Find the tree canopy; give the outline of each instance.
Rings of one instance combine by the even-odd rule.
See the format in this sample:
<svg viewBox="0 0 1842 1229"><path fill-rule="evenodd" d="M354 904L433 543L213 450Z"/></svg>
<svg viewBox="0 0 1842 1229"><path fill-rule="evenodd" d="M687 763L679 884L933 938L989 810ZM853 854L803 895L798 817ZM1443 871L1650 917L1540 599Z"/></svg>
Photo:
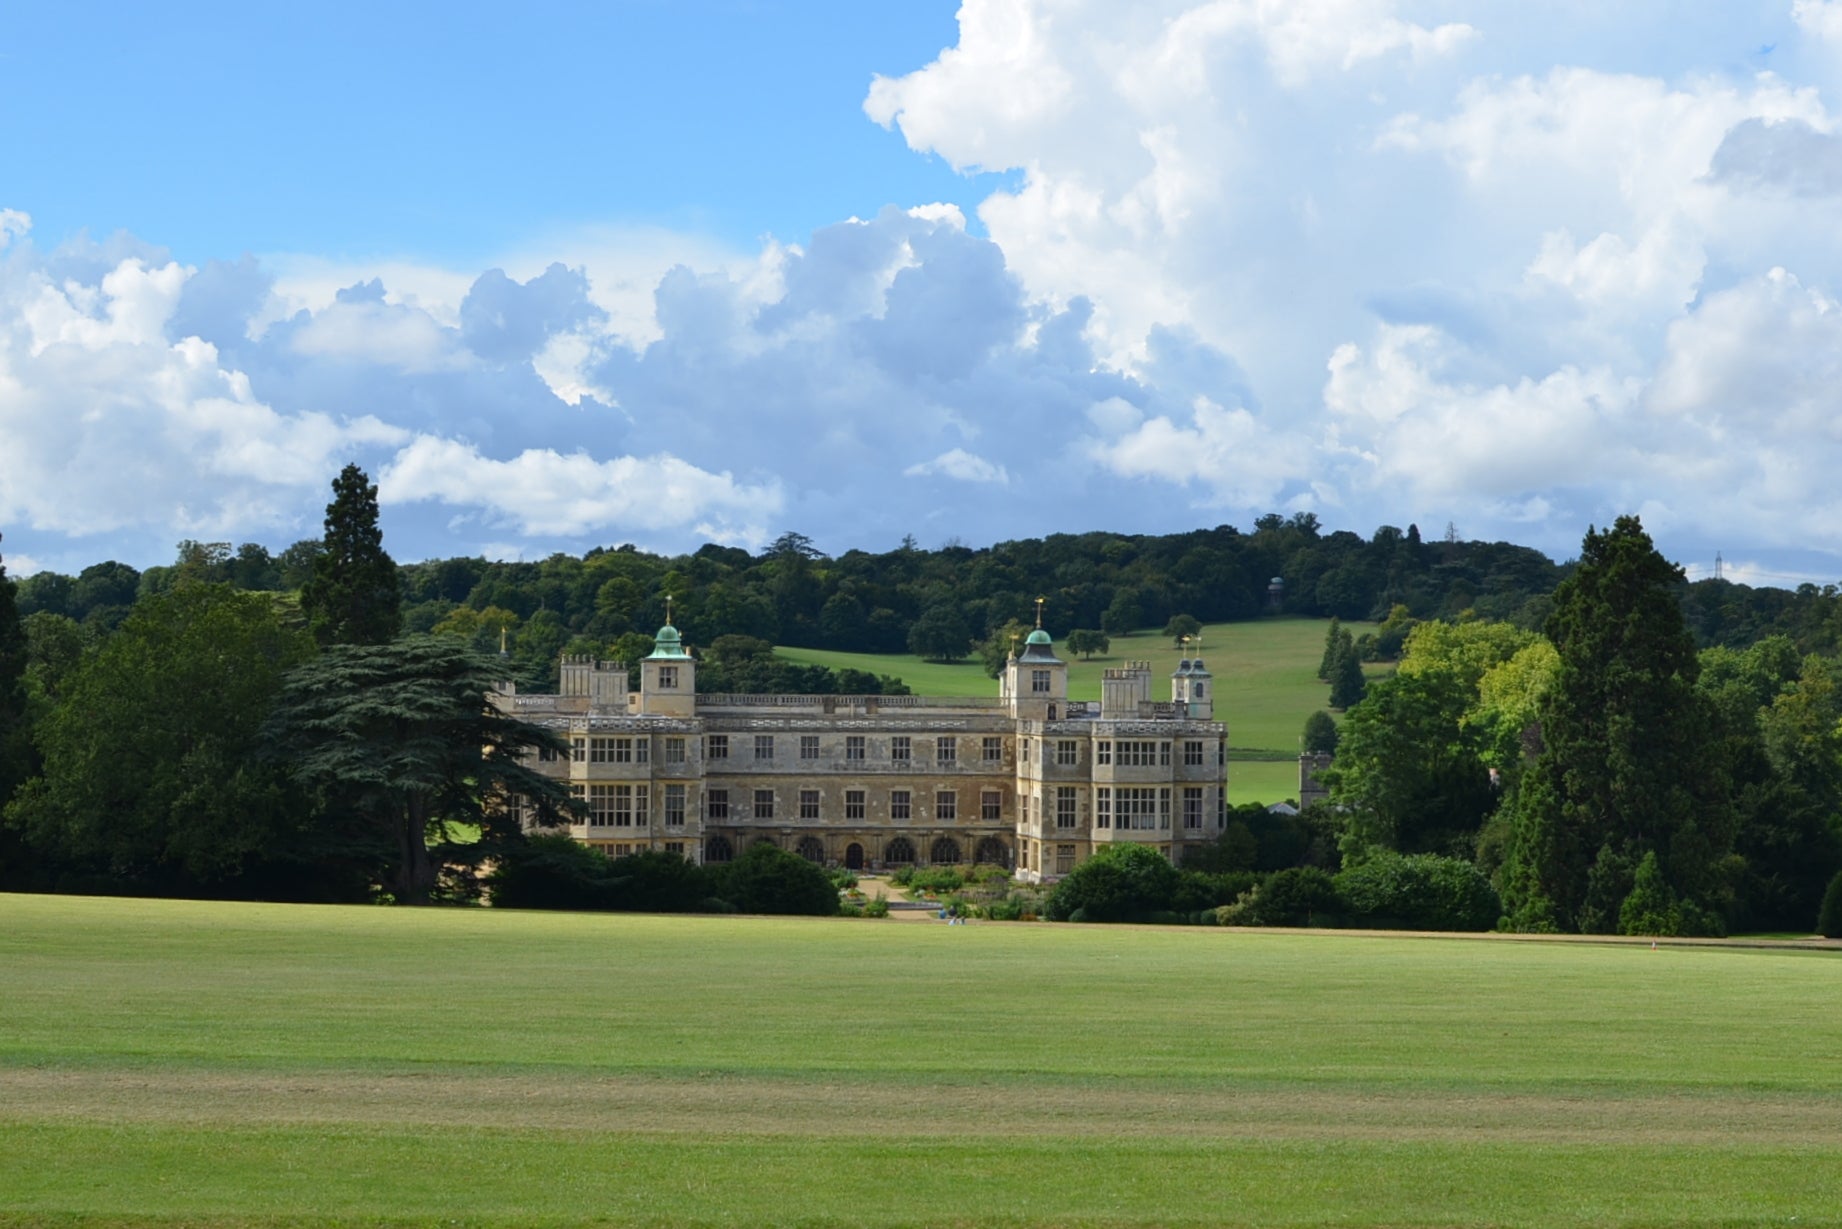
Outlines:
<svg viewBox="0 0 1842 1229"><path fill-rule="evenodd" d="M302 588L301 603L314 637L322 644L381 644L393 638L401 628L401 602L396 565L383 548L378 518L377 489L357 465L349 463L333 482L334 499L327 507L321 553L314 559L312 577Z"/></svg>
<svg viewBox="0 0 1842 1229"><path fill-rule="evenodd" d="M452 638L415 634L384 645L336 645L289 673L270 726L271 746L302 784L317 794L322 807L345 821L354 844L379 860L382 878L400 901L425 901L436 888L440 869L428 841L445 837L449 824L489 825L507 800L521 800L541 821L554 822L571 808L563 785L523 761L528 751L564 749L556 734L502 712L486 698L503 675L500 664Z"/></svg>
<svg viewBox="0 0 1842 1229"><path fill-rule="evenodd" d="M1578 570L1557 590L1546 631L1558 654L1555 676L1539 705L1542 747L1519 792L1505 871L1504 901L1513 925L1522 930L1613 931L1645 855L1654 853L1662 882L1681 903L1676 917L1687 930L1708 929L1724 902L1723 865L1734 840L1734 817L1714 740L1715 715L1695 686L1699 669L1696 648L1673 595L1682 573L1658 553L1636 517L1620 517L1610 529L1587 533Z"/></svg>
<svg viewBox="0 0 1842 1229"><path fill-rule="evenodd" d="M7 815L37 845L92 864L105 873L174 891L233 878L251 864L300 848L307 816L280 771L260 760L257 734L280 689L284 673L311 655L311 640L280 624L271 599L217 584L192 583L141 601L116 634L78 667L66 685L66 698L44 719L37 733L45 770L17 796Z"/></svg>

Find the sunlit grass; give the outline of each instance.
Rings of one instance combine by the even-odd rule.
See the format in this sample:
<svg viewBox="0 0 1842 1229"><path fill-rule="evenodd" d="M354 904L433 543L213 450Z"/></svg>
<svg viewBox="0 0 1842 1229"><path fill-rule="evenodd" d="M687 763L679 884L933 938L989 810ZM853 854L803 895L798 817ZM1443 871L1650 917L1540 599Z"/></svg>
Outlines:
<svg viewBox="0 0 1842 1229"><path fill-rule="evenodd" d="M490 1224L1454 1224L1821 1223L1842 1208L1841 960L1832 954L1261 934L1220 930L563 915L0 897L0 1222L250 1224L288 1220Z"/></svg>

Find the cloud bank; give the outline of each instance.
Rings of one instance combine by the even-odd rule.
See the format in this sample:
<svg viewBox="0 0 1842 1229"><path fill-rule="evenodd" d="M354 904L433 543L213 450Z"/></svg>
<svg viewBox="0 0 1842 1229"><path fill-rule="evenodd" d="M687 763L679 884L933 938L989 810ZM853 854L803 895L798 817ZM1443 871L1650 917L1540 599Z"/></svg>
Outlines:
<svg viewBox="0 0 1842 1229"><path fill-rule="evenodd" d="M1842 549L1828 476L1842 463L1842 236L1833 223L1842 188L1842 8L1827 0L1707 14L1702 28L1658 41L1642 7L1412 4L1387 0L966 0L955 45L909 73L875 78L862 108L917 152L965 169L1011 172L977 207L977 234L957 205L909 201L744 252L665 232L559 235L484 270L241 255L187 268L136 236L38 249L22 208L0 209L0 514L9 547L65 567L111 554L154 562L182 535L288 540L316 532L329 476L353 458L379 478L393 550L407 558L512 548L528 555L623 541L680 549L709 537L752 546L795 528L829 550L1106 528L1149 533L1300 509L1356 530L1414 521L1571 552L1586 524L1638 509L1678 555Z"/></svg>

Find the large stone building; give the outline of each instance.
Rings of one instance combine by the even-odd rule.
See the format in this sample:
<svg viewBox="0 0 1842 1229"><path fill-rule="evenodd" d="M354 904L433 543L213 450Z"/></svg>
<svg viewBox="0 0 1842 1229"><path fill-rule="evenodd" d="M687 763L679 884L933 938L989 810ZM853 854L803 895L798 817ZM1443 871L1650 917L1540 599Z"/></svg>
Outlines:
<svg viewBox="0 0 1842 1229"><path fill-rule="evenodd" d="M873 870L915 864L996 863L1033 882L1060 877L1108 842L1146 843L1178 862L1186 846L1214 839L1225 822L1226 729L1213 718L1213 679L1200 659L1182 661L1170 681L1170 700L1154 700L1147 662L1105 670L1100 702L1069 701L1067 667L1039 627L1005 665L996 697L696 694L696 663L669 622L640 666L640 689L629 693L626 664L565 657L558 695L500 693L497 702L517 716L557 731L570 751L536 766L564 780L589 813L571 834L614 857L650 848L717 863L764 839L818 863Z"/></svg>

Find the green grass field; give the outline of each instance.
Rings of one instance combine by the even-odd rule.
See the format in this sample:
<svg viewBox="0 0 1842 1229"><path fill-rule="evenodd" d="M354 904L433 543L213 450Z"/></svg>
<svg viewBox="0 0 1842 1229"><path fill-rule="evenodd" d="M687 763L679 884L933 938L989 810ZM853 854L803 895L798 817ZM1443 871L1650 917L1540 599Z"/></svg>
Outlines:
<svg viewBox="0 0 1842 1229"><path fill-rule="evenodd" d="M1267 752L1296 757L1303 724L1311 712L1326 707L1328 687L1316 678L1328 621L1298 618L1275 618L1205 626L1200 652L1216 679L1217 716L1228 724L1232 753ZM996 686L976 663L938 664L907 655L870 655L782 647L776 651L788 660L837 668L848 667L901 677L917 695L994 695ZM1070 659L1070 695L1072 699L1099 700L1102 670L1130 660L1150 660L1154 673L1154 697L1168 699L1168 678L1181 655L1166 639L1149 631L1112 639L1110 655L1087 661ZM1296 758L1284 763L1235 761L1230 767L1230 793L1232 802L1271 802L1297 797ZM1374 628L1374 624L1346 624L1357 637ZM1385 667L1370 667L1371 678L1387 672Z"/></svg>
<svg viewBox="0 0 1842 1229"><path fill-rule="evenodd" d="M0 896L0 1225L1214 1225L1800 1225L1836 1223L1842 1201L1842 954L1254 933L1207 929L520 914Z"/></svg>

